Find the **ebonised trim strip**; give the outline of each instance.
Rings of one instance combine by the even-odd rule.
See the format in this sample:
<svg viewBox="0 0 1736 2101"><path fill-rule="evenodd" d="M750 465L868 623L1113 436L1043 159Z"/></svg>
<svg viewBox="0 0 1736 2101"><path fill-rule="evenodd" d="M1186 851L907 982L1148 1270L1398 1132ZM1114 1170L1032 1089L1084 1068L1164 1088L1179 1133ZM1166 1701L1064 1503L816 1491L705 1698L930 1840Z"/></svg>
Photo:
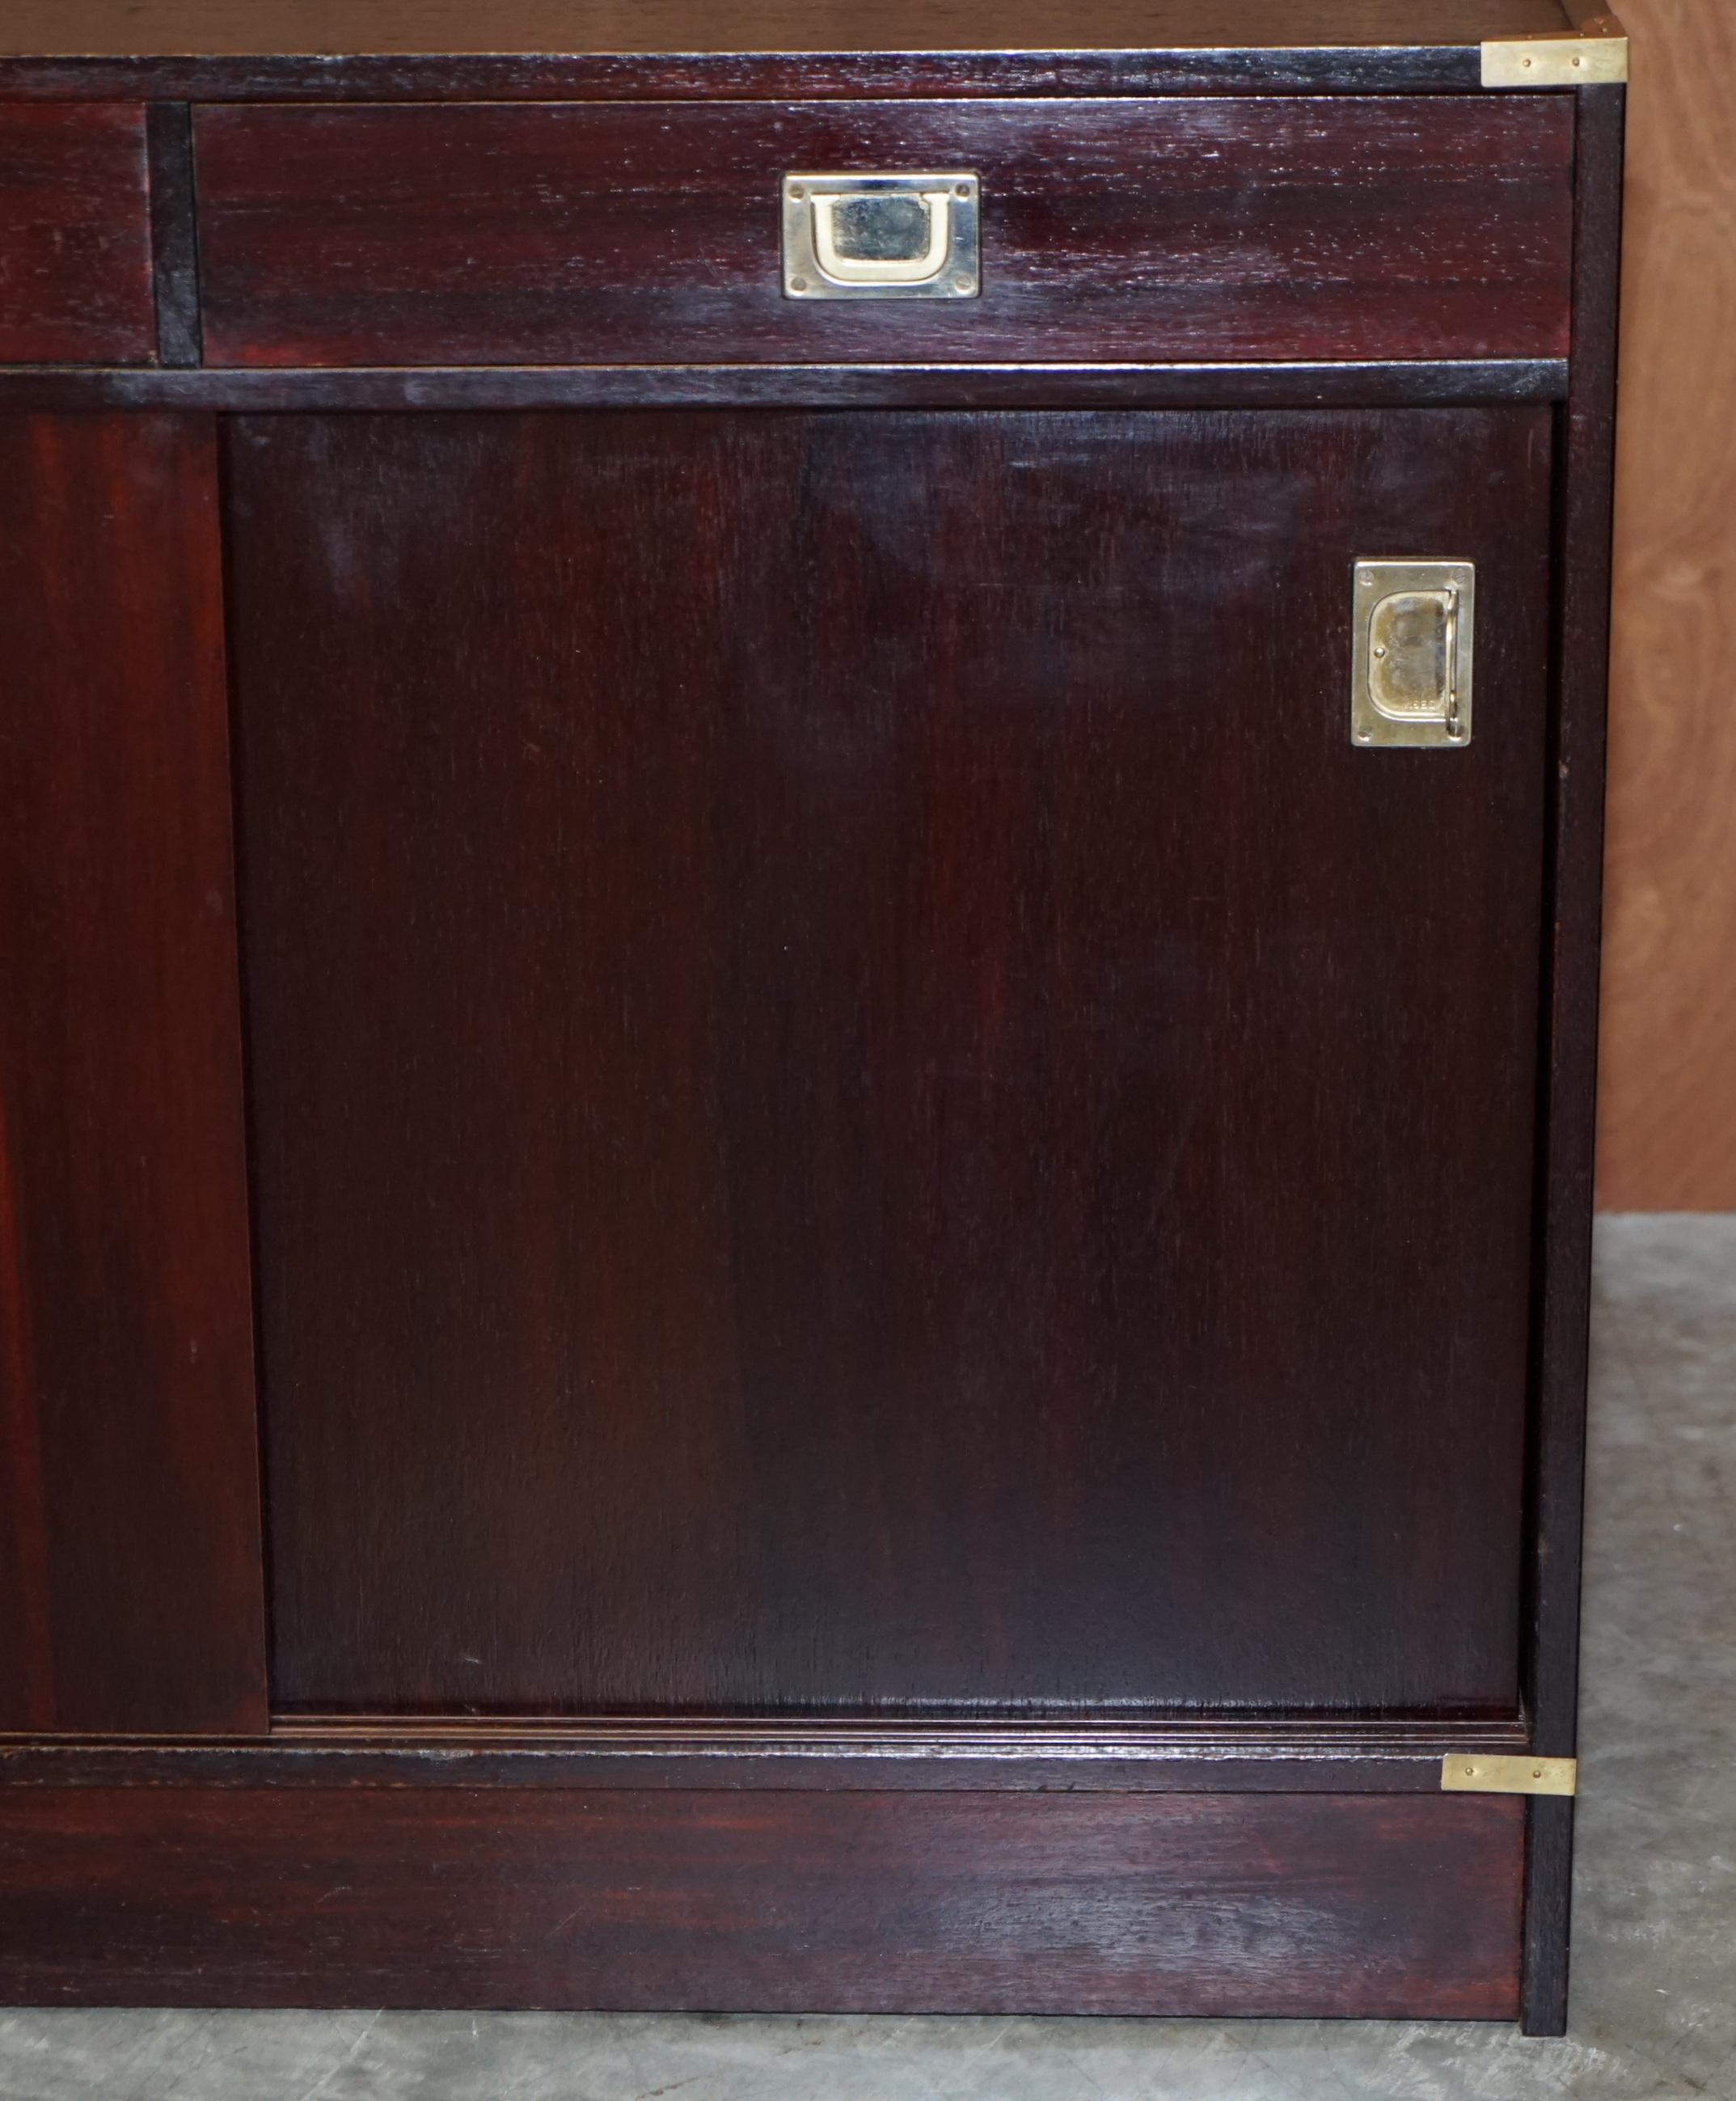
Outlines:
<svg viewBox="0 0 1736 2101"><path fill-rule="evenodd" d="M881 1724L669 1722L461 1724L391 1718L314 1719L274 1727L270 1737L205 1744L139 1740L0 1740L0 1786L389 1786L779 1789L1025 1792L1437 1793L1444 1754L1522 1751L1526 1735L1522 1722L1313 1723L1176 1725Z"/></svg>
<svg viewBox="0 0 1736 2101"><path fill-rule="evenodd" d="M18 56L0 58L0 96L40 100L641 100L1119 95L1480 92L1479 45L1239 48L1133 51L552 55Z"/></svg>
<svg viewBox="0 0 1736 2101"><path fill-rule="evenodd" d="M33 367L0 369L0 412L60 413L95 409L179 409L214 411L528 409L598 407L1252 407L1438 405L1564 400L1569 386L1566 360L1536 360L1354 364L1231 364L1146 365L738 365L180 370Z"/></svg>
<svg viewBox="0 0 1736 2101"><path fill-rule="evenodd" d="M191 109L183 103L153 103L146 112L150 215L159 362L164 369L199 366L202 356Z"/></svg>
<svg viewBox="0 0 1736 2101"><path fill-rule="evenodd" d="M1526 1626L1528 1697L1539 1754L1570 1757L1576 1749L1580 1569L1590 1294L1617 334L1624 90L1609 85L1578 91L1572 383L1563 417L1562 478L1557 497L1557 730L1549 774L1553 785L1542 1061L1535 1410L1528 1476L1533 1485ZM1522 2025L1529 2035L1560 2035L1566 2031L1573 1801L1536 1799L1529 1806Z"/></svg>

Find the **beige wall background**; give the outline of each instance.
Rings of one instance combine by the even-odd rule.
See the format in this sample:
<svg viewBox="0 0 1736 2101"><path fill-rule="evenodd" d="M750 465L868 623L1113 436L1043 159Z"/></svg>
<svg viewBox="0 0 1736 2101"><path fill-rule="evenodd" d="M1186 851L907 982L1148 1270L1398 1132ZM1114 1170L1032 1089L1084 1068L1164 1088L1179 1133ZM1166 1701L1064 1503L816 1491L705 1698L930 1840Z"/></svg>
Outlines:
<svg viewBox="0 0 1736 2101"><path fill-rule="evenodd" d="M1736 1210L1736 0L1615 0L1632 40L1623 323L1598 1201L1609 1210Z"/></svg>

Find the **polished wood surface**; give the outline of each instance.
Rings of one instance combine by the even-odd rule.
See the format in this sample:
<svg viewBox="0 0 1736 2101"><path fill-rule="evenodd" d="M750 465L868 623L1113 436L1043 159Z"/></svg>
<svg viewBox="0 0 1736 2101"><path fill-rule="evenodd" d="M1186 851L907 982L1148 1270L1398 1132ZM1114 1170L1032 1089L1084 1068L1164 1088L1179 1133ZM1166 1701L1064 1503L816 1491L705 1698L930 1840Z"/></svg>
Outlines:
<svg viewBox="0 0 1736 2101"><path fill-rule="evenodd" d="M7 953L0 1042L0 1729L184 1732L263 1726L265 1686L214 430L209 418L0 418L0 631L8 638L0 695L0 911Z"/></svg>
<svg viewBox="0 0 1736 2101"><path fill-rule="evenodd" d="M1065 0L11 0L0 20L0 53L161 55L759 52L1149 50L1190 45L1214 47L1473 43L1488 36L1565 31L1567 20L1556 0L1104 0L1084 14Z"/></svg>
<svg viewBox="0 0 1736 2101"><path fill-rule="evenodd" d="M155 339L144 111L137 108L95 105L37 107L0 104L0 362L118 364L145 360L155 353Z"/></svg>
<svg viewBox="0 0 1736 2101"><path fill-rule="evenodd" d="M0 369L0 640L26 635L0 916L11 944L0 1051L0 2001L1001 2009L1565 2019L1573 1804L1442 1796L1442 1750L1572 1748L1619 91L1485 97L1477 40L1566 26L1555 0L1108 0L1085 21L1052 0L854 6L563 0L17 0L0 20L0 119L125 105L149 180L134 362ZM824 352L776 298L775 157L740 147L756 118L813 155L1015 138L1002 347L944 347L939 314L826 315ZM1460 754L1356 753L1345 738L1349 564L1365 551L1470 555L1480 566L1477 736ZM192 126L203 103L220 238L205 258L226 365L205 369ZM241 982L227 823L238 798ZM270 1615L255 1476L266 1444ZM265 1285L249 1320L249 1224Z"/></svg>
<svg viewBox="0 0 1736 2101"><path fill-rule="evenodd" d="M1736 397L1736 19L1721 0L1639 0L1625 9L1636 38L1623 326L1623 410L1619 482L1608 900L1599 1197L1606 1210L1736 1210L1736 712L1731 706L1727 623L1736 586L1736 516L1728 497L1736 471L1736 433L1725 405Z"/></svg>
<svg viewBox="0 0 1736 2101"><path fill-rule="evenodd" d="M484 1792L11 1789L0 1794L0 1999L14 2003L404 2006L1382 2016L1510 2019L1517 2010L1522 1807L1517 1798L1440 1796L1051 1795L1040 1807L1012 1795Z"/></svg>
<svg viewBox="0 0 1736 2101"><path fill-rule="evenodd" d="M753 1710L1236 1705L1515 1710L1539 902L1551 411L1517 409L1298 414L254 418L233 426L232 593L278 1697L289 1707ZM1358 552L1447 548L1479 564L1478 738L1452 756L1357 752L1346 735L1349 567Z"/></svg>
<svg viewBox="0 0 1736 2101"><path fill-rule="evenodd" d="M266 365L727 361L1555 357L1567 351L1573 111L1566 98L1511 96L779 105L200 109L194 118L206 356L210 363ZM790 169L970 167L983 184L982 293L970 301L802 303L783 295L779 185Z"/></svg>

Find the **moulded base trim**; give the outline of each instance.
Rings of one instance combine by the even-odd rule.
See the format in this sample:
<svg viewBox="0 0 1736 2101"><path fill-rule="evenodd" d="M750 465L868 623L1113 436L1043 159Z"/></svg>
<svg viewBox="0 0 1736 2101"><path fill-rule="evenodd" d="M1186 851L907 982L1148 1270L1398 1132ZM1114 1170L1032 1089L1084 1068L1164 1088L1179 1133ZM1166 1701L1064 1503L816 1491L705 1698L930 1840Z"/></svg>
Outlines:
<svg viewBox="0 0 1736 2101"><path fill-rule="evenodd" d="M1147 1794L360 1787L0 1788L0 2001L9 2003L1035 2013L1513 2019L1519 2006L1524 1804L1518 1798L1400 1794Z"/></svg>

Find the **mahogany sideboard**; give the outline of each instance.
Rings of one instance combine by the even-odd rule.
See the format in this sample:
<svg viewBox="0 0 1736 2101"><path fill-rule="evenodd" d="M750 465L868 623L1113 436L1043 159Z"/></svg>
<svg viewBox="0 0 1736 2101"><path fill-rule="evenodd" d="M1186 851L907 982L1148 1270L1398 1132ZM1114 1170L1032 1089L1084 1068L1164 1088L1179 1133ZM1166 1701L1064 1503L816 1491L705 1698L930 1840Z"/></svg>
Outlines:
<svg viewBox="0 0 1736 2101"><path fill-rule="evenodd" d="M1623 42L1615 24L1537 0L1053 1L591 1L12 0L0 33L0 1998L13 2002L1037 2011L1514 2019L1550 2033L1566 2021Z"/></svg>

